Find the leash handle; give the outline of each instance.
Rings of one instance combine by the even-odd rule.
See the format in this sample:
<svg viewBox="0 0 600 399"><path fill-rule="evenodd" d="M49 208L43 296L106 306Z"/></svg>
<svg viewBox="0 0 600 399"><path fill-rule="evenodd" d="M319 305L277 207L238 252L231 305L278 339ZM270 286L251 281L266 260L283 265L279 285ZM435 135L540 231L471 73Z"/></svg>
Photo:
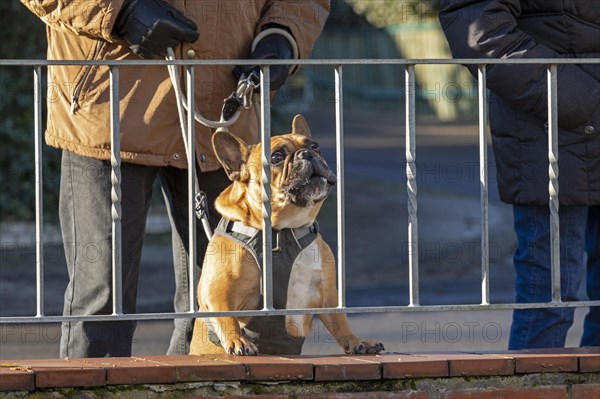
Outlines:
<svg viewBox="0 0 600 399"><path fill-rule="evenodd" d="M226 128L234 124L238 119L242 109L249 109L252 105L252 94L256 88L260 87L260 79L253 74L247 76L242 76L238 82L237 88L228 98L224 100L224 105L221 114L221 119L217 122L204 117L198 111L194 110L194 117L197 122L214 129L222 128ZM181 106L185 111L190 112L187 108L187 100L180 86L180 76L176 65L167 65L172 85L174 89L179 109ZM167 55L166 60L171 61L176 60L173 49L169 47L167 50Z"/></svg>

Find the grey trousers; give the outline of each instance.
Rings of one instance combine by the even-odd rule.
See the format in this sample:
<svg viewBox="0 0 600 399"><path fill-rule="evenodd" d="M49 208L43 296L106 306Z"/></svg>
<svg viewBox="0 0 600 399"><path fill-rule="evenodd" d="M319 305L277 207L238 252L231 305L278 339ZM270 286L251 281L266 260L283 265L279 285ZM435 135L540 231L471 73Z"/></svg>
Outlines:
<svg viewBox="0 0 600 399"><path fill-rule="evenodd" d="M65 294L63 315L99 315L112 313L112 238L111 215L111 167L109 162L80 156L63 150L61 176L59 213L69 275L69 281ZM174 311L179 312L188 311L189 302L188 231L188 214L187 171L171 167L153 167L123 163L121 168L122 182L122 265L123 313L135 313L138 278L143 240L154 180L159 177L172 228L175 286ZM132 321L112 322L63 322L60 349L60 357L131 356L132 340L136 323ZM175 326L167 354L188 354L194 319L174 319ZM212 207L215 197L230 183L223 170L199 174L200 189L207 194L208 202ZM197 221L197 243L199 263L203 258L208 242L201 224ZM213 227L218 224L219 216L213 211L210 216ZM199 269L195 274L196 281L199 275Z"/></svg>

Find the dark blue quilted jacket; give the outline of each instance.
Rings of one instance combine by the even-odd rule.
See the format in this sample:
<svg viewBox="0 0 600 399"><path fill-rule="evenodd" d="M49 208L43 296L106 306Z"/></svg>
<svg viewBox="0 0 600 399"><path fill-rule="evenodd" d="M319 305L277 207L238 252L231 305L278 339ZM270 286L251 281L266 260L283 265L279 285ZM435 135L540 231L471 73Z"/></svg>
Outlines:
<svg viewBox="0 0 600 399"><path fill-rule="evenodd" d="M455 58L600 58L600 0L440 0L440 21ZM498 65L487 68L487 84L492 93L490 99L490 119L500 196L503 201L515 204L548 204L548 142L546 125L547 121L547 70L545 65ZM589 65L561 65L558 69L559 177L559 198L562 205L600 205L600 64Z"/></svg>

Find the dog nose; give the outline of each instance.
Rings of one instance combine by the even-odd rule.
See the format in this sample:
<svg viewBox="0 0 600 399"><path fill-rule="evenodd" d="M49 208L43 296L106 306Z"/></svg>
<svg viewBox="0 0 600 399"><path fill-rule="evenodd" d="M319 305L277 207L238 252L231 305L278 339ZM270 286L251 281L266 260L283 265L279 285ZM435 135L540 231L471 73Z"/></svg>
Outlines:
<svg viewBox="0 0 600 399"><path fill-rule="evenodd" d="M308 149L301 149L303 150L299 150L296 154L296 158L302 160L310 160L314 158L312 151Z"/></svg>

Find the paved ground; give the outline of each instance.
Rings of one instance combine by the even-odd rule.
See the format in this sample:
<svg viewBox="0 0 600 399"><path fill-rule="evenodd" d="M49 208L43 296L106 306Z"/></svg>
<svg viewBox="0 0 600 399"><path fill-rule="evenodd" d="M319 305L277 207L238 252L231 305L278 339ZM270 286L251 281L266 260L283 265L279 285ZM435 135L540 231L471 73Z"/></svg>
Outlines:
<svg viewBox="0 0 600 399"><path fill-rule="evenodd" d="M345 145L346 253L347 297L349 306L403 305L408 303L406 174L404 148L404 130L397 114L348 113L345 118L346 141ZM480 302L480 240L479 171L476 125L454 125L419 124L417 132L417 160L419 193L420 287L422 304L459 304ZM510 322L510 311L476 312L351 314L351 322L359 334L382 340L389 351L421 351L502 349L506 347ZM0 312L2 316L35 314L35 260L32 244L3 235L0 274ZM512 302L514 274L511 263L514 241L511 225L511 208L499 202L494 181L493 157L490 151L490 265L492 302ZM169 239L165 234L151 234L144 248L139 295L139 312L170 311L173 291L172 266ZM8 326L0 326L0 359L58 356L59 329L57 325ZM46 314L59 314L67 278L59 237L46 240L45 266ZM164 354L171 329L171 321L141 322L135 337L134 353L147 355ZM333 112L325 111L307 114L315 139L320 142L331 165L335 164ZM304 353L341 353L323 328L317 322L305 345ZM320 222L325 238L336 246L335 201L329 200L321 214ZM576 346L581 332L581 318L585 310L577 310L577 320L568 337L568 346Z"/></svg>

